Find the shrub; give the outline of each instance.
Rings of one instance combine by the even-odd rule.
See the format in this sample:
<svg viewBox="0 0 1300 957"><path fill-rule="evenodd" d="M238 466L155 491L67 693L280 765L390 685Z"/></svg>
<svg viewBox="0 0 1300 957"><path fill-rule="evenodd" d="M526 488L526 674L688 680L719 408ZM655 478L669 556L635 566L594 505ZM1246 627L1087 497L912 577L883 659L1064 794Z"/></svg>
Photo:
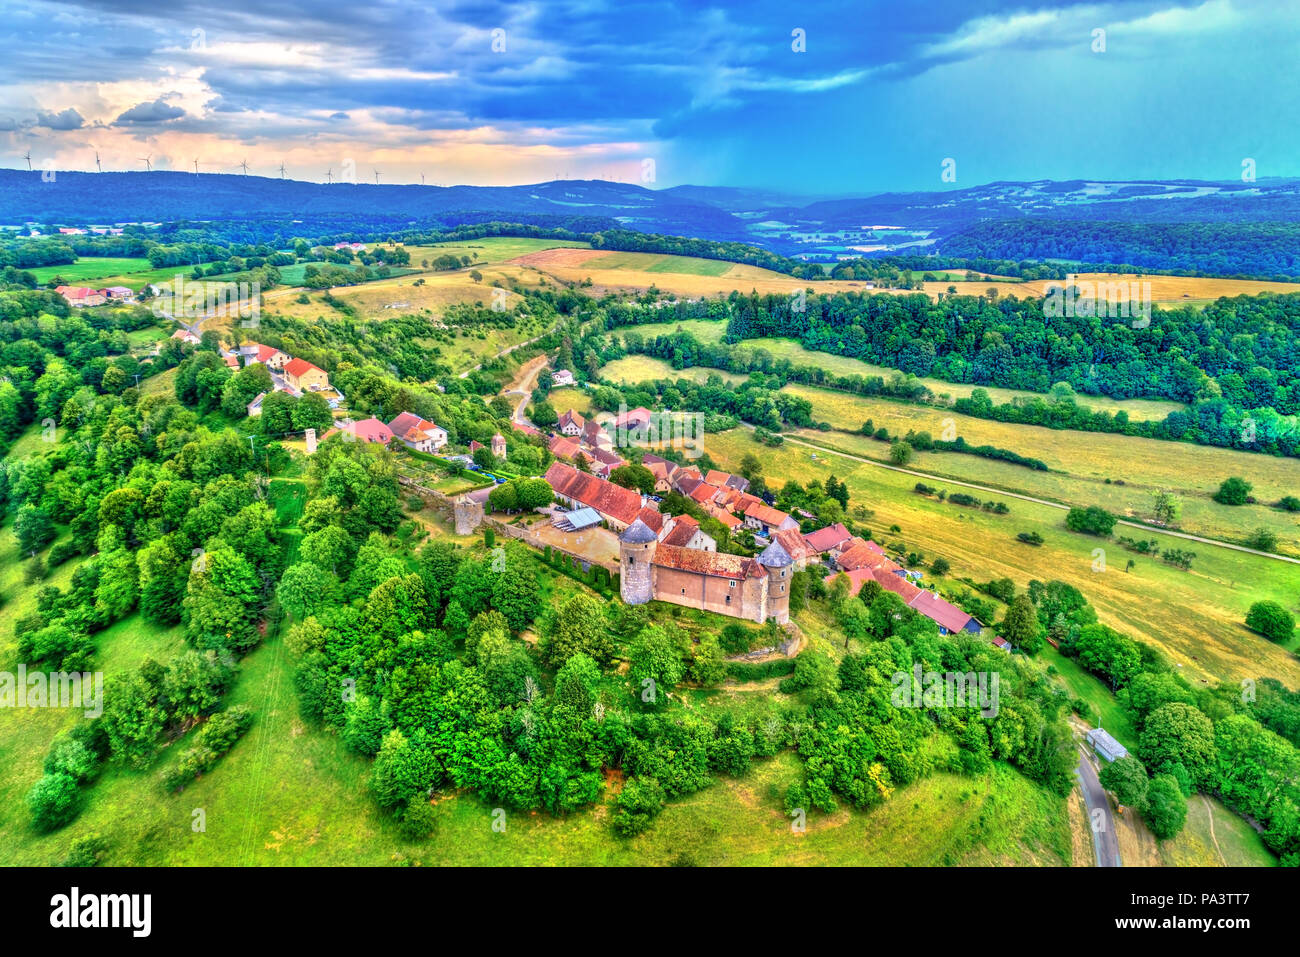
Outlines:
<svg viewBox="0 0 1300 957"><path fill-rule="evenodd" d="M615 813L613 819L613 828L620 836L631 837L646 830L664 807L665 794L657 779L634 777L628 779L615 802Z"/></svg>
<svg viewBox="0 0 1300 957"><path fill-rule="evenodd" d="M1230 477L1222 482L1218 490L1213 497L1216 502L1230 506L1238 506L1247 504L1253 485L1240 477Z"/></svg>
<svg viewBox="0 0 1300 957"><path fill-rule="evenodd" d="M1295 631L1295 618L1280 604L1273 601L1260 601L1251 605L1244 623L1253 630L1276 642L1284 642L1290 640Z"/></svg>
<svg viewBox="0 0 1300 957"><path fill-rule="evenodd" d="M1071 531L1105 537L1110 535L1117 520L1116 516L1097 506L1090 506L1086 508L1072 507L1067 514L1066 525Z"/></svg>
<svg viewBox="0 0 1300 957"><path fill-rule="evenodd" d="M76 781L71 775L62 772L43 776L28 794L27 800L35 829L40 832L49 832L59 829L73 820L81 810L81 796Z"/></svg>

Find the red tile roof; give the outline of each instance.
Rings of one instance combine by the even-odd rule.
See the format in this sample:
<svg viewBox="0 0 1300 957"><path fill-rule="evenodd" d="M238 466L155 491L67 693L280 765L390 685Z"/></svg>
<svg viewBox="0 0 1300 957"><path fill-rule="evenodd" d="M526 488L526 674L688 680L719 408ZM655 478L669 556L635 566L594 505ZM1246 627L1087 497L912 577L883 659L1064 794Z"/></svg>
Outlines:
<svg viewBox="0 0 1300 957"><path fill-rule="evenodd" d="M935 621L950 632L960 632L972 620L971 616L949 602L930 591L920 589L920 593L908 605Z"/></svg>
<svg viewBox="0 0 1300 957"><path fill-rule="evenodd" d="M585 422L584 417L573 409L569 409L560 415L558 422L558 427L563 428L570 424L574 424L580 429L584 428Z"/></svg>
<svg viewBox="0 0 1300 957"><path fill-rule="evenodd" d="M691 498L700 503L709 502L719 492L719 488L706 482L700 482L688 493Z"/></svg>
<svg viewBox="0 0 1300 957"><path fill-rule="evenodd" d="M319 372L324 373L322 369L302 358L295 358L284 365L284 372L289 375L295 378L299 377L311 370L315 370Z"/></svg>
<svg viewBox="0 0 1300 957"><path fill-rule="evenodd" d="M819 553L828 551L852 537L842 522L821 528L802 537L810 548Z"/></svg>
<svg viewBox="0 0 1300 957"><path fill-rule="evenodd" d="M774 533L773 538L780 543L790 557L796 561L808 558L817 553L807 545L802 535L795 529L783 529Z"/></svg>
<svg viewBox="0 0 1300 957"><path fill-rule="evenodd" d="M665 516L656 509L648 505L642 508L637 516L642 521L653 531L657 534L662 530L665 522Z"/></svg>
<svg viewBox="0 0 1300 957"><path fill-rule="evenodd" d="M752 518L768 526L774 527L779 526L791 517L786 513L766 505L760 501L748 506L744 513L748 518Z"/></svg>
<svg viewBox="0 0 1300 957"><path fill-rule="evenodd" d="M441 430L435 423L423 419L414 413L402 412L388 423L388 428L394 435L411 442L418 442L424 440L432 430Z"/></svg>
<svg viewBox="0 0 1300 957"><path fill-rule="evenodd" d="M661 544L655 551L654 564L678 570L712 576L740 580L765 576L765 572L754 558Z"/></svg>
<svg viewBox="0 0 1300 957"><path fill-rule="evenodd" d="M554 462L547 471L545 478L555 491L565 497L591 507L625 524L631 524L637 517L642 508L641 494L585 473L559 462Z"/></svg>
<svg viewBox="0 0 1300 957"><path fill-rule="evenodd" d="M573 459L581 450L579 444L576 440L568 437L557 435L549 444L549 449L553 455L559 458Z"/></svg>

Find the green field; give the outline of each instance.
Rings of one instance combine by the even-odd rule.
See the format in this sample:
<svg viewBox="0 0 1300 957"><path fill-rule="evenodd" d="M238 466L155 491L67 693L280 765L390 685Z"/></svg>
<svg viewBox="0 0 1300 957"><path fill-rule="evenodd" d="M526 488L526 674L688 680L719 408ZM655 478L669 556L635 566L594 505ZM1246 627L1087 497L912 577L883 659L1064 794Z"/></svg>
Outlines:
<svg viewBox="0 0 1300 957"><path fill-rule="evenodd" d="M621 269L654 273L668 273L717 277L725 275L735 265L729 261L653 253L615 251L607 253L591 263L592 268L603 270Z"/></svg>
<svg viewBox="0 0 1300 957"><path fill-rule="evenodd" d="M578 241L503 236L499 237L486 237L468 241L406 246L413 267L419 267L423 260L427 259L431 261L441 255L468 256L472 261L471 267L492 264L497 264L546 249L565 247L589 248L589 243Z"/></svg>
<svg viewBox="0 0 1300 957"><path fill-rule="evenodd" d="M979 499L1005 501L1011 512L1000 516L915 494L916 477L790 442L777 449L759 446L745 428L707 436L704 446L721 468L737 468L745 452L759 454L770 481L825 479L832 473L849 484L851 508L858 504L875 512L868 524L873 534L890 543L900 541L931 559L942 556L952 564L951 578L970 577L979 582L1008 576L1022 588L1032 579L1060 579L1078 587L1096 608L1102 621L1140 640L1162 647L1192 680L1214 681L1273 675L1292 688L1300 683L1300 662L1293 653L1247 630L1242 623L1251 603L1268 598L1295 609L1299 577L1295 565L1199 543L1187 543L1150 531L1143 535L1160 539L1163 547L1189 547L1198 554L1190 571L1182 571L1150 557L1132 556L1113 541L1069 532L1064 525L1064 510L988 493L975 493ZM1015 540L1021 531L1040 533L1046 542L1039 548ZM1093 550L1104 549L1105 571L1093 571L1098 559ZM1134 557L1135 568L1125 571L1128 557ZM902 533L887 531L896 523Z"/></svg>
<svg viewBox="0 0 1300 957"><path fill-rule="evenodd" d="M151 269L150 259L142 257L81 257L73 264L37 267L27 270L35 275L39 283L44 284L51 282L57 277L61 277L65 284L79 284L86 281L120 277L125 274L138 273ZM127 283L103 282L102 286L113 285L128 285Z"/></svg>

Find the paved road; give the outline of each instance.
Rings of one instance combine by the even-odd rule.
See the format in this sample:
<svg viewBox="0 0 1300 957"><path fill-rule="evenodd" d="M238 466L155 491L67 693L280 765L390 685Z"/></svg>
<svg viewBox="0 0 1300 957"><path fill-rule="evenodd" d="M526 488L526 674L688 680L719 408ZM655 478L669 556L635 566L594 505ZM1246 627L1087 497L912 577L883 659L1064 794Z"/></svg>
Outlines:
<svg viewBox="0 0 1300 957"><path fill-rule="evenodd" d="M808 447L826 455L835 455L854 461L880 468L977 490L992 494L1013 498L1049 507L1068 511L1070 506L1057 502L991 487L945 477L922 471L883 463L864 457L823 447L815 443L786 435L784 441ZM1119 518L1117 524L1213 546L1234 550L1289 563L1300 564L1300 558L1266 552L1219 540L1130 521ZM746 428L753 429L752 425L743 423Z"/></svg>
<svg viewBox="0 0 1300 957"><path fill-rule="evenodd" d="M1122 867L1114 818L1108 797L1100 783L1097 770L1085 747L1080 744L1080 760L1075 770L1084 798L1098 866L1103 867Z"/></svg>

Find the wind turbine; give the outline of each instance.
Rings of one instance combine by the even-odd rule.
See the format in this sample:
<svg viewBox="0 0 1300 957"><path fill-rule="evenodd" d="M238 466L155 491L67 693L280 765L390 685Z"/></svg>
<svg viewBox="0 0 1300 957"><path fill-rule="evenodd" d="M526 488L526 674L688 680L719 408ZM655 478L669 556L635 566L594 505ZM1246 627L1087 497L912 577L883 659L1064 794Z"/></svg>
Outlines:
<svg viewBox="0 0 1300 957"><path fill-rule="evenodd" d="M146 164L146 168L147 172L151 172L151 153L147 157L139 158Z"/></svg>
<svg viewBox="0 0 1300 957"><path fill-rule="evenodd" d="M332 183L332 168L327 170L327 185Z"/></svg>
<svg viewBox="0 0 1300 957"><path fill-rule="evenodd" d="M102 166L99 153L95 150L95 159L97 167L98 172L102 173Z"/></svg>
<svg viewBox="0 0 1300 957"><path fill-rule="evenodd" d="M376 169L372 172L374 172L375 184L378 185L380 172Z"/></svg>
<svg viewBox="0 0 1300 957"><path fill-rule="evenodd" d="M425 184L425 174L421 172L421 185L424 186Z"/></svg>
<svg viewBox="0 0 1300 957"><path fill-rule="evenodd" d="M194 158L193 162L196 176L199 174L199 162L198 158Z"/></svg>
<svg viewBox="0 0 1300 957"><path fill-rule="evenodd" d="M279 168L280 176L281 179L284 179L285 175L285 167L282 161Z"/></svg>
<svg viewBox="0 0 1300 957"><path fill-rule="evenodd" d="M32 170L31 157L30 149L25 153L24 157L26 160L30 172Z"/></svg>
<svg viewBox="0 0 1300 957"><path fill-rule="evenodd" d="M243 175L247 176L248 170L248 165L246 160L243 160L240 165L243 170Z"/></svg>

